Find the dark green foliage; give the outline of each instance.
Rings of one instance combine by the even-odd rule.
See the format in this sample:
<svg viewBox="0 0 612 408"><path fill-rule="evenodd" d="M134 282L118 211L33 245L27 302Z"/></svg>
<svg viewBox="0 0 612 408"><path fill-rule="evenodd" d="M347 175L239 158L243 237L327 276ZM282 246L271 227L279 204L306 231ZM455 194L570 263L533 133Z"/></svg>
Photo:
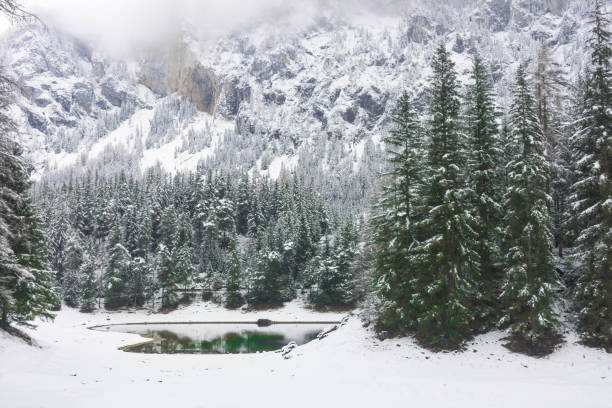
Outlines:
<svg viewBox="0 0 612 408"><path fill-rule="evenodd" d="M455 348L473 333L471 327L476 314L474 306L477 294L480 269L479 258L475 246L477 235L474 229L477 220L469 203L474 193L466 183L465 167L467 158L464 139L460 131L458 86L454 66L445 47L441 45L437 50L432 65L433 70L432 99L430 106L431 118L428 129L431 140L428 147L427 164L431 172L427 180L424 194L427 215L422 224L427 231L427 238L423 243L426 272L417 276L415 287L415 302L419 308L417 320L417 336L434 347Z"/></svg>
<svg viewBox="0 0 612 408"><path fill-rule="evenodd" d="M422 248L423 231L418 227L424 216L422 199L424 170L423 133L412 108L408 94L404 93L400 99L392 117L394 126L385 142L388 148L388 159L391 169L386 177L391 178L390 185L382 187L381 197L374 207L372 221L374 228L372 240L376 247L375 258L375 285L382 302L378 325L379 329L399 333L415 327L417 309L413 302L415 275L423 273Z"/></svg>
<svg viewBox="0 0 612 408"><path fill-rule="evenodd" d="M350 219L345 225L340 236L331 247L328 237L323 237L317 256L314 260L310 273L314 286L310 295L312 303L321 306L351 306L355 300L354 285L354 280L350 266L356 254L357 237Z"/></svg>
<svg viewBox="0 0 612 408"><path fill-rule="evenodd" d="M503 283L501 297L504 307L504 311L500 324L509 325L512 335L512 343L522 344L537 354L540 347L548 348L554 344L559 335L557 317L553 309L554 289L558 284L552 254L553 243L547 204L549 199L546 189L549 166L544 154L545 139L536 114L534 100L528 88L523 67L518 69L510 120L512 136L511 142L518 146L518 150L507 165L508 169L509 187L505 200L505 236L507 252L505 262L505 278Z"/></svg>
<svg viewBox="0 0 612 408"><path fill-rule="evenodd" d="M95 256L92 243L90 242L87 250L84 255L84 259L80 269L81 288L80 299L80 310L83 312L91 312L95 310L98 293L98 289L96 281L96 272L97 268Z"/></svg>
<svg viewBox="0 0 612 408"><path fill-rule="evenodd" d="M129 298L130 270L131 256L123 244L123 238L118 218L116 218L111 231L111 238L109 242L109 259L106 267L104 279L105 283L105 306L109 308L115 308L128 305L130 297Z"/></svg>
<svg viewBox="0 0 612 408"><path fill-rule="evenodd" d="M243 175L240 180L237 193L236 216L236 228L238 233L242 235L246 235L248 231L248 221L251 208L251 200L248 175Z"/></svg>
<svg viewBox="0 0 612 408"><path fill-rule="evenodd" d="M164 210L162 214L158 231L159 237L159 242L167 247L173 247L177 238L176 234L177 216L174 206L170 205Z"/></svg>
<svg viewBox="0 0 612 408"><path fill-rule="evenodd" d="M390 158L393 179L390 186L384 188L373 219L374 241L377 247L375 281L381 301L378 329L393 333L414 332L423 343L435 348L455 348L472 334L474 319L487 313L479 302L480 279L480 256L477 243L479 236L488 240L494 231L476 229L479 225L479 215L473 213L474 193L465 174L468 164L483 170L473 172L475 184L485 190L484 182L477 178L493 177L496 165L488 155L494 153L494 112L481 64L477 62L478 80L470 92L471 104L467 115L473 142L478 144L480 155L469 157L460 121L458 87L454 66L445 47L441 45L437 50L432 64L433 72L429 123L426 130L430 138L424 155L423 150L422 132L410 108L408 97L403 94L393 119L396 126L387 143L391 147ZM491 262L489 252L483 255ZM486 200L487 210L492 205Z"/></svg>
<svg viewBox="0 0 612 408"><path fill-rule="evenodd" d="M311 259L314 251L313 244L311 240L311 235L309 231L307 223L305 214L301 212L299 220L297 236L297 243L295 251L295 261L300 268L303 268L307 262Z"/></svg>
<svg viewBox="0 0 612 408"><path fill-rule="evenodd" d="M62 297L67 306L74 307L79 307L79 302L81 290L81 285L80 281L79 270L68 270L65 275L63 285L63 290Z"/></svg>
<svg viewBox="0 0 612 408"><path fill-rule="evenodd" d="M140 307L144 305L147 297L147 289L150 284L151 277L150 272L150 267L146 261L146 260L141 257L134 257L130 265L130 281L129 289L130 287L129 299L128 301L131 306L136 306Z"/></svg>
<svg viewBox="0 0 612 408"><path fill-rule="evenodd" d="M266 277L256 285L251 300L257 304L278 304L295 298L299 288L305 284L305 268L316 254L318 241L325 234L332 236L339 234L338 223L329 222L336 215L327 209L318 195L300 179L286 175L274 182L266 178L251 179L245 174L238 177L209 172L181 173L170 176L152 168L140 178L133 178L120 173L116 178L83 177L63 185L38 190L38 200L46 209L47 219L52 228L63 231L62 245L57 251L57 264L65 271L68 256L66 231L76 230L75 221L83 218L78 212L85 211L95 221L82 238L92 242L105 271L103 290L108 307L143 306L148 302L154 307L156 297L162 297L162 307L173 307L178 301L180 291L201 288L214 300L218 300L232 262L231 238L235 231L241 247L238 251L241 267L238 272L239 281L246 283L258 272ZM53 221L61 218L64 222Z"/></svg>
<svg viewBox="0 0 612 408"><path fill-rule="evenodd" d="M79 303L81 289L80 286L80 269L83 257L83 250L80 238L75 231L70 231L67 239L63 264L65 269L62 285L62 297L65 303L71 307L77 307Z"/></svg>
<svg viewBox="0 0 612 408"><path fill-rule="evenodd" d="M0 82L2 89L0 93L0 181L0 263L0 323L5 324L12 322L25 324L37 317L54 318L50 312L59 302L54 285L54 275L47 263L46 243L35 208L28 193L31 168L22 160L20 148L8 134L13 124L4 115L7 91L3 78Z"/></svg>
<svg viewBox="0 0 612 408"><path fill-rule="evenodd" d="M56 272L56 277L58 284L62 283L64 276L64 266L66 251L66 246L68 235L71 229L67 213L68 211L64 204L57 208L52 219L47 223L48 246L48 250L50 265Z"/></svg>
<svg viewBox="0 0 612 408"><path fill-rule="evenodd" d="M283 299L280 270L281 270L281 256L279 252L270 248L269 244L264 244L258 254L258 258L256 266L249 278L249 290L247 295L247 299L250 305L257 306L273 306L282 305Z"/></svg>
<svg viewBox="0 0 612 408"><path fill-rule="evenodd" d="M579 265L576 293L578 314L578 328L582 337L587 344L604 347L612 351L612 81L612 50L608 19L602 1L596 0L593 16L593 33L589 43L592 50L591 71L587 74L582 115L579 119L580 127L572 139L576 165L575 182L572 187L572 204L574 212L572 224L576 232L576 242Z"/></svg>
<svg viewBox="0 0 612 408"><path fill-rule="evenodd" d="M14 313L11 317L13 321L22 324L32 320L36 317L53 318L50 310L54 309L59 301L54 283L54 276L46 262L46 243L35 208L24 188L22 196L21 204L15 212L21 221L21 226L16 230L20 233L14 249L18 265L29 270L29 275L19 281L15 287L15 306Z"/></svg>
<svg viewBox="0 0 612 408"><path fill-rule="evenodd" d="M186 289L190 288L194 282L195 274L196 270L192 262L192 256L191 247L185 243L175 251L176 253L176 259L177 281L182 288Z"/></svg>
<svg viewBox="0 0 612 408"><path fill-rule="evenodd" d="M237 246L237 240L235 234L230 241L230 255L228 261L226 279L225 285L226 289L226 296L225 303L228 308L236 308L241 306L244 304L244 300L240 291L241 264L239 250Z"/></svg>
<svg viewBox="0 0 612 408"><path fill-rule="evenodd" d="M377 317L377 329L384 334L414 333L423 343L433 348L456 348L476 332L487 329L501 312L501 326L508 326L512 335L509 346L526 353L543 354L550 352L560 340L557 317L553 309L558 281L552 251L555 242L561 252L572 241L567 231L569 211L567 200L572 164L568 142L567 112L555 93L564 83L560 71L541 54L538 74L539 82L538 105L529 92L523 68L519 70L511 115L503 120L499 132L492 87L481 58L475 55L471 82L465 94L463 121L459 117L460 101L454 66L443 44L435 52L428 124L422 132L404 93L392 118L395 126L386 142L389 148L390 178L374 208L372 217ZM585 146L579 167L602 161L596 146L607 146L607 141L588 142L583 131L571 147L578 151ZM599 322L591 316L591 333L610 326L605 301L597 303ZM585 293L600 300L606 298L606 278L599 275ZM587 166L585 171L593 181L588 192L592 201L602 183L596 184L593 170ZM329 269L329 265L315 258L313 270ZM552 235L549 205L555 215L555 240ZM586 237L577 215L571 224ZM609 270L607 253L602 252L600 265ZM573 207L598 208L581 201ZM595 105L594 111L602 113L596 104L584 102L584 108ZM577 182L574 191L590 184ZM610 244L595 246L605 252ZM546 136L539 122L545 122ZM546 191L552 191L552 201Z"/></svg>
<svg viewBox="0 0 612 408"><path fill-rule="evenodd" d="M499 164L503 156L500 147L496 118L499 116L494 105L491 81L480 55L474 54L471 82L468 88L466 101L465 128L468 139L468 166L469 184L473 192L472 204L477 209L474 228L476 233L475 249L480 267L480 281L477 326L485 328L493 322L496 315L499 272L495 266L500 257L499 245L502 211L501 201L502 175L499 170Z"/></svg>
<svg viewBox="0 0 612 408"><path fill-rule="evenodd" d="M203 273L201 273L198 279L202 287L203 292L203 296L207 301L212 295L212 291L216 288L220 287L220 285L215 285L215 281L217 277L210 263L208 263Z"/></svg>
<svg viewBox="0 0 612 408"><path fill-rule="evenodd" d="M164 244L160 244L158 252L158 260L157 265L159 285L162 292L162 307L166 308L176 306L179 300L177 292L178 288L178 276L175 260L175 252L169 248Z"/></svg>
<svg viewBox="0 0 612 408"><path fill-rule="evenodd" d="M330 233L329 212L315 193L295 178L272 182L266 179L250 181L246 174L237 179L222 175L191 173L171 177L150 171L140 180L134 180L120 175L116 180L78 181L79 186L89 183L87 188L80 188L78 194L72 187L62 188L57 192L46 190L39 199L48 209L49 219L53 220L60 216L67 221L64 226L68 230L73 228L69 220L80 218L73 213L84 209L78 202L85 196L94 197L98 203L91 216L98 221L112 216L111 227L103 227L110 232L93 232L88 236L106 259L105 294L115 299L112 307L143 305L146 300L152 300L156 290L163 290L163 306L170 306L178 302L178 289L188 289L204 284L202 279L196 281L196 270L206 281L206 289L210 294L223 288L230 264L231 253L230 242L234 228L246 230L248 236L237 236L237 240L246 240L246 253L238 255L241 259L240 280L246 281L246 271L263 270L265 264L270 263L277 275L271 288L275 295L265 301L280 302L293 299L305 278L302 272L317 250L316 243L323 233ZM57 261L65 269L67 250L65 237ZM262 237L266 237L267 253L265 261L260 263L259 254L262 246ZM123 267L116 269L117 257L127 262ZM128 254L115 247L119 242ZM277 258L267 256L272 252L278 254Z"/></svg>

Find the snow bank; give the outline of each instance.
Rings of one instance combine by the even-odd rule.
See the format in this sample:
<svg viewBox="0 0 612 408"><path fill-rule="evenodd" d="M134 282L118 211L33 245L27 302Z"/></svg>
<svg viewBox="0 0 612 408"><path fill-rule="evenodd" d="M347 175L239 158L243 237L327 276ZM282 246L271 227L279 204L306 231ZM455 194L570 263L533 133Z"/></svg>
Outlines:
<svg viewBox="0 0 612 408"><path fill-rule="evenodd" d="M291 359L274 352L237 355L150 355L121 352L117 347L142 341L139 335L88 330L89 326L100 324L153 321L254 321L261 317L276 320L340 320L342 314L313 312L296 300L282 309L259 312L228 311L210 303L196 304L168 314L149 314L145 311L85 314L69 309L59 312L55 323L43 323L31 333L43 348L33 348L0 333L0 390L2 408L139 406L154 407L219 407L258 406L275 407L368 407L372 406L463 407L609 407L612 396L612 355L578 345L571 339L563 348L544 359L535 359L510 352L501 345L504 334L497 332L478 337L463 353L432 353L420 348L410 339L392 339L380 341L354 317L321 340L316 340L290 351Z"/></svg>

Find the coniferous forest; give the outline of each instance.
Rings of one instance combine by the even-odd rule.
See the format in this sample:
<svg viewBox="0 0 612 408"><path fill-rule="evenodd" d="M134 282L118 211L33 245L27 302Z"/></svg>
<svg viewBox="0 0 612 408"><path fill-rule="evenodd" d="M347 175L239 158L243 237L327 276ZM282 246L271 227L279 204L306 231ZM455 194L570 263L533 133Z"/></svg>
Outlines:
<svg viewBox="0 0 612 408"><path fill-rule="evenodd" d="M23 158L12 119L6 113L13 89L9 79L2 78L0 133L0 302L2 325L27 324L37 317L49 318L61 307L77 308L85 314L100 309L144 308L168 312L195 295L231 308L273 308L300 297L319 310L361 308L364 320L373 324L380 338L411 335L431 350L461 349L472 337L498 328L508 331L507 347L531 355L547 355L561 343L568 328L576 329L585 345L612 350L612 29L602 1L594 2L588 66L574 82L550 56L546 43L541 43L534 70L527 70L526 61L516 61L510 105L499 107L489 65L478 52L472 54L470 79L462 82L447 46L440 42L430 62L431 74L424 97L413 97L408 89L397 98L388 134L381 135L388 153L378 192L370 207L361 213L353 206L327 202L312 181L286 170L276 178L243 172L214 171L208 168L172 173L155 166L146 171L84 172L31 182L32 166Z"/></svg>
<svg viewBox="0 0 612 408"><path fill-rule="evenodd" d="M495 105L490 77L478 54L474 55L470 83L460 84L446 48L441 44L432 60L431 98L427 112L418 117L408 94L402 95L392 120L395 126L388 138L390 168L386 184L372 212L376 300L377 327L387 335L413 333L423 344L436 349L456 348L474 335L498 326L510 330L509 347L526 353L547 354L561 341L561 315L575 315L577 328L585 343L612 350L612 231L611 192L612 78L610 25L599 1L593 14L591 45L592 63L575 84L567 84L559 67L548 59L545 44L538 54L537 71L530 76L520 64L516 72L512 104L506 113ZM571 88L572 99L559 101L559 88Z"/></svg>
<svg viewBox="0 0 612 408"><path fill-rule="evenodd" d="M187 294L201 291L234 309L247 303L251 306L276 306L295 298L300 291L306 293L311 303L321 306L351 306L356 299L353 278L349 267L357 252L358 222L350 217L341 217L328 209L315 192L296 178L250 180L247 174L237 177L209 172L171 175L152 170L140 179L127 178L123 172L111 181L89 177L74 180L58 189L49 189L41 185L39 203L49 238L49 261L61 284L63 299L69 306L90 310L99 299L107 308L151 306L173 307ZM87 272L92 270L104 270L100 276Z"/></svg>

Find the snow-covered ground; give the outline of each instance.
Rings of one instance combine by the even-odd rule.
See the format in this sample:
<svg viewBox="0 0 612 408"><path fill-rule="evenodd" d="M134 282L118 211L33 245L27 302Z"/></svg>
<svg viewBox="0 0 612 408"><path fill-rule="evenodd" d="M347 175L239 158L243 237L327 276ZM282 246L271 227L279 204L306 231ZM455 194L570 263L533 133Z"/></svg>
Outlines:
<svg viewBox="0 0 612 408"><path fill-rule="evenodd" d="M492 333L479 337L462 353L432 353L417 347L411 339L376 340L371 330L363 328L358 317L351 317L345 325L322 340L315 340L292 351L289 360L274 352L236 355L152 355L123 352L117 347L142 341L139 335L88 330L89 325L152 321L254 321L259 318L288 321L341 320L341 313L316 313L297 301L279 310L255 312L229 311L209 303L199 303L168 314L149 314L145 311L85 314L66 308L59 313L54 323L41 323L36 331L29 331L42 348L30 347L0 331L0 408L62 407L181 407L370 407L570 407L609 408L612 403L612 355L575 344L575 339L568 339L567 344L547 358L536 359L510 352L501 346L503 333Z"/></svg>

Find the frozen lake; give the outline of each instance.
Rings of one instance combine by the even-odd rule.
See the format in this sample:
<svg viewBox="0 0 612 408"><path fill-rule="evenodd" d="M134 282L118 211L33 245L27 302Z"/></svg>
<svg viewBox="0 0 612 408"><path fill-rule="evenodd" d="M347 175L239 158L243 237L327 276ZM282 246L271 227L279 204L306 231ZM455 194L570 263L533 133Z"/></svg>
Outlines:
<svg viewBox="0 0 612 408"><path fill-rule="evenodd" d="M102 331L111 331L138 334L151 340L123 347L122 350L130 352L158 354L193 353L208 354L226 354L249 353L278 350L293 340L299 345L304 344L314 339L323 330L332 323L276 323L266 327L261 327L254 323L143 323L141 324L122 324L98 326L92 329Z"/></svg>

